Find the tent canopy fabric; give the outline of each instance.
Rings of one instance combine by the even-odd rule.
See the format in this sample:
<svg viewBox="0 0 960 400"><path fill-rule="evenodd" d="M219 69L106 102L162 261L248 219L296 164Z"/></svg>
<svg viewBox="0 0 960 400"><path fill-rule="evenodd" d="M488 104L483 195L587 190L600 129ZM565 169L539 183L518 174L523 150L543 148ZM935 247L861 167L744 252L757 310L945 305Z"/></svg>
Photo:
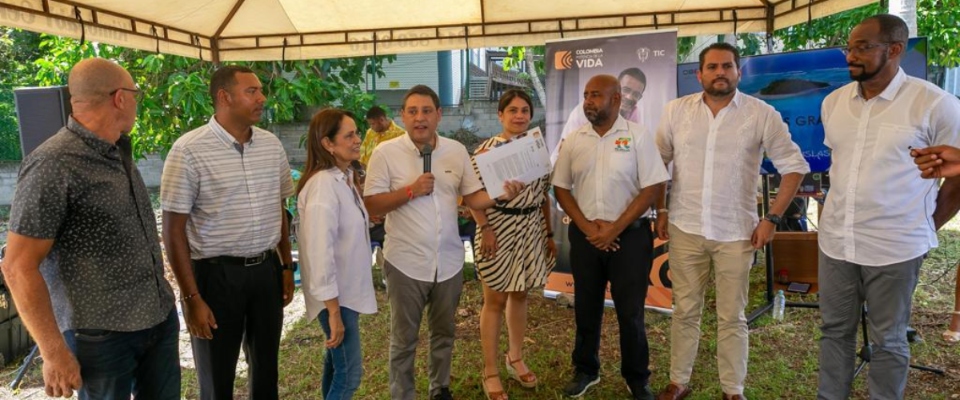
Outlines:
<svg viewBox="0 0 960 400"><path fill-rule="evenodd" d="M408 53L486 47L541 45L555 39L646 31L657 29L677 29L680 36L756 32L768 32L874 2L869 0L603 0L429 0L407 1L367 0L0 0L0 25L140 49L216 61L245 61L313 59Z"/></svg>

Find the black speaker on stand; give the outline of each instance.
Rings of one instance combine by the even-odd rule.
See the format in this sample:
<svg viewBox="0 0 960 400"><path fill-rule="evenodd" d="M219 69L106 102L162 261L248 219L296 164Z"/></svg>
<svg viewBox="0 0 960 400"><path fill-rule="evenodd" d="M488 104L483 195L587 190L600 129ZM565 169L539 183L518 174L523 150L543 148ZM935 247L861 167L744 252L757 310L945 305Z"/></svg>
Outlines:
<svg viewBox="0 0 960 400"><path fill-rule="evenodd" d="M13 90L14 94L18 120L22 153L24 158L44 142L65 126L71 113L70 96L66 86L23 88ZM19 317L16 316L0 325L0 340L5 346L0 345L4 361L8 361L15 355L21 353L33 344L32 348L23 361L10 387L16 390L38 352L38 347L33 343ZM15 307L10 300L9 305L11 309L10 314L16 315ZM5 254L5 246L0 252L0 261ZM7 292L0 282L0 294Z"/></svg>
<svg viewBox="0 0 960 400"><path fill-rule="evenodd" d="M14 90L15 100L20 132L20 138L22 153L24 158L41 144L54 135L67 124L68 118L71 112L70 96L66 86L56 86L52 87L44 87L22 88Z"/></svg>

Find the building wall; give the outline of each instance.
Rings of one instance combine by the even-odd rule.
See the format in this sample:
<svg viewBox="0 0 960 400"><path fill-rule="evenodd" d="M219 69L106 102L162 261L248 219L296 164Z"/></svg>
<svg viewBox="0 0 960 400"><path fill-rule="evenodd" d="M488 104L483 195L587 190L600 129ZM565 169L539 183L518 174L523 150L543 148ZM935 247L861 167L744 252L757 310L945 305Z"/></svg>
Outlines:
<svg viewBox="0 0 960 400"><path fill-rule="evenodd" d="M0 164L0 205L10 205L14 196L20 166L20 162L4 162ZM158 155L149 155L145 158L137 162L137 166L148 188L158 188L160 185L163 166L163 159Z"/></svg>

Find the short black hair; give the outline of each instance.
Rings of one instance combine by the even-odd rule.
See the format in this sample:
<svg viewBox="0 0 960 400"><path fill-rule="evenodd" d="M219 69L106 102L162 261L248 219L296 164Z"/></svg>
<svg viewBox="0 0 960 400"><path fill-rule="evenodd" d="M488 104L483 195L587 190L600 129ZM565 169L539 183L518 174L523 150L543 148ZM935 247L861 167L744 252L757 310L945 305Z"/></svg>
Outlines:
<svg viewBox="0 0 960 400"><path fill-rule="evenodd" d="M722 42L718 42L710 45L701 51L699 55L699 70L702 71L706 54L711 50L715 50L726 51L731 52L734 56L735 64L738 70L740 67L740 54L738 49L734 46L728 43Z"/></svg>
<svg viewBox="0 0 960 400"><path fill-rule="evenodd" d="M434 104L435 108L440 109L440 104L439 98L435 91L429 87L425 85L420 84L413 87L409 89L407 93L403 96L402 107L405 109L407 99L412 95L416 95L429 96Z"/></svg>
<svg viewBox="0 0 960 400"><path fill-rule="evenodd" d="M636 79L642 83L646 88L647 82L646 77L642 70L633 66L632 68L628 68L622 71L618 76L618 82L622 80L623 77L628 75Z"/></svg>
<svg viewBox="0 0 960 400"><path fill-rule="evenodd" d="M217 105L217 93L221 90L228 90L237 84L236 74L241 73L255 73L253 70L247 67L234 65L228 65L217 69L212 76L209 89L211 98L215 109Z"/></svg>
<svg viewBox="0 0 960 400"><path fill-rule="evenodd" d="M860 23L862 24L868 21L875 21L879 24L880 32L880 41L887 43L900 43L906 45L909 38L909 29L906 23L901 17L891 14L878 14L865 19Z"/></svg>
<svg viewBox="0 0 960 400"><path fill-rule="evenodd" d="M365 115L365 119L372 120L386 117L386 113L381 107L377 106L373 106L367 111Z"/></svg>

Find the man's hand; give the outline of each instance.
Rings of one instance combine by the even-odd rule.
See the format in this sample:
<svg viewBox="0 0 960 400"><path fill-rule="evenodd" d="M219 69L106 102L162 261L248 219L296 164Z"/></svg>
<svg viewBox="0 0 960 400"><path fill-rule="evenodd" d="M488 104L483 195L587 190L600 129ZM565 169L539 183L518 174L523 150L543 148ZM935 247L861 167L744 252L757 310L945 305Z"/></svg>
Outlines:
<svg viewBox="0 0 960 400"><path fill-rule="evenodd" d="M503 188L505 193L497 198L503 201L508 201L512 200L518 196L520 192L524 189L526 185L519 181L509 180L504 182Z"/></svg>
<svg viewBox="0 0 960 400"><path fill-rule="evenodd" d="M491 226L481 231L479 247L480 247L480 253L486 258L491 259L495 257L498 247L496 236Z"/></svg>
<svg viewBox="0 0 960 400"><path fill-rule="evenodd" d="M960 176L960 149L951 146L943 145L939 145L920 149L912 149L910 154L915 158L914 162L917 164L923 178L947 178Z"/></svg>
<svg viewBox="0 0 960 400"><path fill-rule="evenodd" d="M291 303L293 299L294 295L294 271L286 269L282 271L283 275L283 306L285 307Z"/></svg>
<svg viewBox="0 0 960 400"><path fill-rule="evenodd" d="M330 334L328 339L325 343L326 348L330 349L338 347L343 341L345 329L342 320L340 312L338 311L329 314L328 320L330 328Z"/></svg>
<svg viewBox="0 0 960 400"><path fill-rule="evenodd" d="M428 172L419 176L415 182L409 186L411 190L416 198L417 197L428 195L432 193L434 189L435 178L433 174Z"/></svg>
<svg viewBox="0 0 960 400"><path fill-rule="evenodd" d="M756 249L760 249L762 248L773 239L775 232L775 225L770 221L764 219L759 222L752 234L751 241L752 246Z"/></svg>
<svg viewBox="0 0 960 400"><path fill-rule="evenodd" d="M594 223L598 229L593 235L587 236L587 240L593 245L599 249L605 251L615 251L619 250L619 235L622 231L617 229L610 221L600 220L595 220Z"/></svg>
<svg viewBox="0 0 960 400"><path fill-rule="evenodd" d="M668 230L669 222L667 213L658 213L656 220L656 232L660 240L667 241L669 240L669 234Z"/></svg>
<svg viewBox="0 0 960 400"><path fill-rule="evenodd" d="M384 216L375 215L371 215L369 218L371 223L376 224L382 224L384 221Z"/></svg>
<svg viewBox="0 0 960 400"><path fill-rule="evenodd" d="M183 302L183 310L189 333L194 336L201 339L213 339L212 329L217 329L216 320L211 310L199 294Z"/></svg>
<svg viewBox="0 0 960 400"><path fill-rule="evenodd" d="M67 347L62 347L49 354L42 354L44 360L42 370L46 395L50 397L61 397L68 398L73 396L73 391L78 390L82 385L82 380L80 374L80 367L76 359Z"/></svg>

